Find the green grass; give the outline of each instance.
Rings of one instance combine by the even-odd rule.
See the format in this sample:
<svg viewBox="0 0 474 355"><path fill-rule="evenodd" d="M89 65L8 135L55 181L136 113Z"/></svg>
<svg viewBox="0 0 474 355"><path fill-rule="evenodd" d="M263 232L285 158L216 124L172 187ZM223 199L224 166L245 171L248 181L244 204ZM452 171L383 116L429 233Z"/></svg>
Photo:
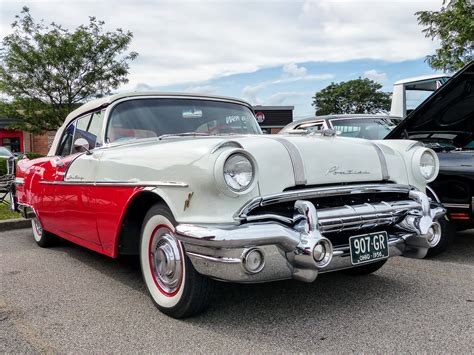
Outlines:
<svg viewBox="0 0 474 355"><path fill-rule="evenodd" d="M19 213L11 211L10 209L10 205L5 203L0 203L0 220L5 220L10 219L21 218L21 216Z"/></svg>

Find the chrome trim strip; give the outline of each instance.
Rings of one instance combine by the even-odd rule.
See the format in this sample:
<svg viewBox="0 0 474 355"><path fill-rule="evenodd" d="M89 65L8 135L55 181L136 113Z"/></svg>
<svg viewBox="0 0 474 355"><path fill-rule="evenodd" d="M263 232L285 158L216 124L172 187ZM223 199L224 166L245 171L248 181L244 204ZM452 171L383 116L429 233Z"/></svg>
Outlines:
<svg viewBox="0 0 474 355"><path fill-rule="evenodd" d="M40 181L40 184L59 185L74 185L97 186L127 186L136 187L157 186L180 187L188 187L189 185L183 182L167 181L132 181L134 182L126 181L88 181L84 180L72 181L44 181Z"/></svg>
<svg viewBox="0 0 474 355"><path fill-rule="evenodd" d="M390 175L389 175L387 163L386 158L380 146L373 142L371 142L374 147L376 151L381 165L382 171L383 180L388 180L390 179Z"/></svg>
<svg viewBox="0 0 474 355"><path fill-rule="evenodd" d="M426 188L433 196L436 201L436 202L441 203L440 199L439 198L433 189L428 185L427 184Z"/></svg>
<svg viewBox="0 0 474 355"><path fill-rule="evenodd" d="M452 208L469 209L470 207L470 205L468 204L464 204L448 203L444 203L443 205L446 207Z"/></svg>
<svg viewBox="0 0 474 355"><path fill-rule="evenodd" d="M215 257L196 253L188 251L186 253L188 256L197 258L202 259L207 261L223 263L228 264L240 264L241 262L242 261L238 258L220 257Z"/></svg>
<svg viewBox="0 0 474 355"><path fill-rule="evenodd" d="M307 181L305 174L304 165L303 160L299 151L297 147L291 142L283 138L276 137L275 140L281 143L285 148L288 152L292 165L294 173L295 185L306 185Z"/></svg>
<svg viewBox="0 0 474 355"><path fill-rule="evenodd" d="M240 209L236 214L236 219L245 218L250 211L257 207L282 202L294 201L300 199L304 199L331 196L351 195L355 194L392 192L393 193L408 193L413 189L410 186L397 184L363 184L359 185L332 186L289 191L255 198L251 200Z"/></svg>
<svg viewBox="0 0 474 355"><path fill-rule="evenodd" d="M224 141L219 143L211 149L210 154L213 154L220 149L226 147L232 147L239 148L243 149L243 147L239 142L231 140L227 141Z"/></svg>

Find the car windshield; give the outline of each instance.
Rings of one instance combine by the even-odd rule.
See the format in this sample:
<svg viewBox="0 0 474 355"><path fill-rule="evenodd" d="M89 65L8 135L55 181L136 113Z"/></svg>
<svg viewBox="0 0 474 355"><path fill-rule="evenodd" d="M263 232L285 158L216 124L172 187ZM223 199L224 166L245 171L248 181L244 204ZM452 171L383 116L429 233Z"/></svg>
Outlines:
<svg viewBox="0 0 474 355"><path fill-rule="evenodd" d="M244 105L229 102L193 99L170 98L131 99L116 105L111 112L107 130L107 142L114 142L132 139L158 137L166 135L210 135L233 134L260 134L261 132L251 109Z"/></svg>
<svg viewBox="0 0 474 355"><path fill-rule="evenodd" d="M391 117L378 117L376 118L359 118L337 119L332 119L331 122L333 129L337 131L342 136L356 138L361 138L373 140L382 139L402 120Z"/></svg>

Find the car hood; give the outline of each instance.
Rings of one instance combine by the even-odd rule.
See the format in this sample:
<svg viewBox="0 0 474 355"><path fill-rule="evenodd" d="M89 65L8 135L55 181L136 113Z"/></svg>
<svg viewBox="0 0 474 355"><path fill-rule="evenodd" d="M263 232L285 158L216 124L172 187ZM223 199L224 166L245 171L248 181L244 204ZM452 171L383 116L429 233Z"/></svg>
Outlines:
<svg viewBox="0 0 474 355"><path fill-rule="evenodd" d="M457 73L413 111L394 129L387 135L385 139L413 139L422 141L431 138L423 134L435 134L444 133L448 135L450 143L458 147L463 147L473 139L474 133L474 61L467 65Z"/></svg>
<svg viewBox="0 0 474 355"><path fill-rule="evenodd" d="M129 143L100 150L102 162L96 177L100 180L111 177L105 175L115 171L119 176L113 178L121 181L130 179L152 180L159 176L161 180L175 180L187 169L185 178L202 174L213 173L213 167L218 156L227 150L241 147L255 158L258 168L259 189L263 194L280 192L287 188L300 185L314 185L379 181L386 179L389 172L392 177L401 172L406 172L402 159L381 144L377 145L374 141L336 137L315 136L251 135L249 136L209 137L180 137ZM70 175L74 175L73 170L69 170Z"/></svg>

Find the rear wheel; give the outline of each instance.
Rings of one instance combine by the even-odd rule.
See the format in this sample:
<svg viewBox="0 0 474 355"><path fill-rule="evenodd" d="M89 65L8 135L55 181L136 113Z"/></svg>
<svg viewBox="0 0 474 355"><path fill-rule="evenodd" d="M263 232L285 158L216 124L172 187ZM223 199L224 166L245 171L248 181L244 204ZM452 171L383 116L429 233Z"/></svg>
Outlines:
<svg viewBox="0 0 474 355"><path fill-rule="evenodd" d="M208 306L213 286L213 281L197 273L184 251L182 244L175 238L175 228L176 222L169 208L163 204L156 204L147 212L142 228L140 246L140 260L143 277L149 293L156 307L169 316L176 318L185 318L200 313Z"/></svg>
<svg viewBox="0 0 474 355"><path fill-rule="evenodd" d="M41 247L46 248L52 246L56 244L58 240L57 236L51 233L44 230L41 223L37 217L34 217L31 221L32 225L32 229L34 238L37 244Z"/></svg>
<svg viewBox="0 0 474 355"><path fill-rule="evenodd" d="M379 261L359 266L349 269L343 270L343 272L349 275L354 276L358 276L367 275L372 273L378 270L386 263L387 259L385 259Z"/></svg>

